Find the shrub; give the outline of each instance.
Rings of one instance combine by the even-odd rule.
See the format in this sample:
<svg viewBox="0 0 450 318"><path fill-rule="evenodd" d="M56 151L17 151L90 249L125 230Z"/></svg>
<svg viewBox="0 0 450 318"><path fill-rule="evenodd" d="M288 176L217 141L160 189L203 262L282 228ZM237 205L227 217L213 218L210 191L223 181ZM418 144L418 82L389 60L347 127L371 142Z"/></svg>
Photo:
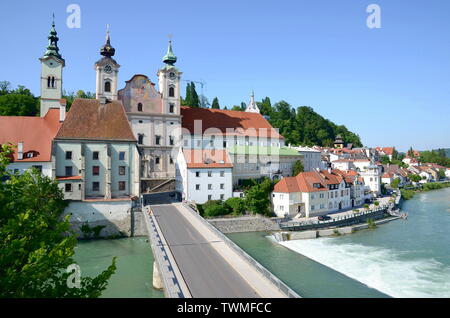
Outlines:
<svg viewBox="0 0 450 318"><path fill-rule="evenodd" d="M230 198L225 201L224 205L229 207L232 211L232 214L235 215L241 215L245 213L246 208L244 199L237 197L233 198Z"/></svg>
<svg viewBox="0 0 450 318"><path fill-rule="evenodd" d="M379 201L375 201L374 204L375 206L379 206L380 202L379 204Z"/></svg>
<svg viewBox="0 0 450 318"><path fill-rule="evenodd" d="M369 209L369 205L368 204L364 204L364 206L363 207L368 210Z"/></svg>

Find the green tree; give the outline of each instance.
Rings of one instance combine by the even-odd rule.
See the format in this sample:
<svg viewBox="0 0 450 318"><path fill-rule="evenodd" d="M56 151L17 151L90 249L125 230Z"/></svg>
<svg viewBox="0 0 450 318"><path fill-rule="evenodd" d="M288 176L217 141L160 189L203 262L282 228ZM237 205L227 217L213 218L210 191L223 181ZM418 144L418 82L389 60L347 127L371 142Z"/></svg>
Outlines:
<svg viewBox="0 0 450 318"><path fill-rule="evenodd" d="M200 102L199 97L196 91L195 85L192 81L190 86L191 96L191 104L188 106L198 108L200 106Z"/></svg>
<svg viewBox="0 0 450 318"><path fill-rule="evenodd" d="M220 109L219 101L217 97L213 97L215 98L213 99L211 108L214 109Z"/></svg>
<svg viewBox="0 0 450 318"><path fill-rule="evenodd" d="M269 97L265 97L261 102L257 102L257 104L261 114L264 115L270 116L272 112L272 108L271 101Z"/></svg>
<svg viewBox="0 0 450 318"><path fill-rule="evenodd" d="M400 178L395 178L391 183L391 187L395 189L396 187L397 189L401 180L400 179Z"/></svg>
<svg viewBox="0 0 450 318"><path fill-rule="evenodd" d="M246 206L248 211L252 212L253 214L272 215L271 207L271 203L269 198L270 194L273 190L274 184L270 179L265 179L260 183L256 185L245 191L245 200Z"/></svg>
<svg viewBox="0 0 450 318"><path fill-rule="evenodd" d="M415 174L411 174L407 177L412 181L414 182L418 182L423 179L422 178L420 175Z"/></svg>
<svg viewBox="0 0 450 318"><path fill-rule="evenodd" d="M67 272L68 266L74 264L74 249L77 243L75 236L70 231L69 216L61 218L67 203L63 198L63 194L54 180L42 175L36 170L26 172L22 175L12 174L6 170L6 166L9 162L12 151L10 146L2 145L0 151L0 181L0 211L0 297L16 298L35 297L99 297L107 285L109 279L116 269L114 257L111 265L96 277L81 277L79 288L70 288L72 272Z"/></svg>
<svg viewBox="0 0 450 318"><path fill-rule="evenodd" d="M244 199L237 197L234 197L230 198L225 201L225 205L229 206L232 211L232 214L235 215L241 215L245 213L245 210L246 208Z"/></svg>
<svg viewBox="0 0 450 318"><path fill-rule="evenodd" d="M14 90L10 90L10 83L6 81L2 81L0 84L0 116L35 116L39 113L40 107L39 102L39 98L35 97L30 91L30 90L20 85Z"/></svg>
<svg viewBox="0 0 450 318"><path fill-rule="evenodd" d="M191 90L191 84L188 82L186 86L186 91L184 101L184 106L191 106L192 101Z"/></svg>
<svg viewBox="0 0 450 318"><path fill-rule="evenodd" d="M82 90L78 90L75 94L75 92L69 92L63 91L63 95L62 98L66 99L66 111L69 111L73 102L76 98L91 99L95 99L97 94L89 92L86 92Z"/></svg>
<svg viewBox="0 0 450 318"><path fill-rule="evenodd" d="M304 172L304 167L302 161L299 160L295 162L292 169L292 176L297 176L299 173Z"/></svg>

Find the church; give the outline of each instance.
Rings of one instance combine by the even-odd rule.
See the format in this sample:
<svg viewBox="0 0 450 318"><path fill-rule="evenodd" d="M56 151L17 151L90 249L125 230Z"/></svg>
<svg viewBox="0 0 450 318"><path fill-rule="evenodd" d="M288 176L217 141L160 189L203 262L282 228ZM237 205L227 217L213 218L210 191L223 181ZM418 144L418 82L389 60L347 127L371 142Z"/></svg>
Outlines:
<svg viewBox="0 0 450 318"><path fill-rule="evenodd" d="M142 193L177 190L183 200L205 201L212 199L226 199L232 196L233 188L241 179L290 175L293 163L302 157L296 152L288 151L283 138L260 113L252 92L246 111L238 111L185 107L181 105L180 86L182 73L176 65L177 59L170 40L166 52L162 59L163 64L156 72L157 84L144 74L136 74L126 81L124 87L119 89L119 70L121 66L114 58L116 50L112 45L108 28L105 41L100 50L100 58L94 63L96 90L96 99L75 99L70 109L66 114L66 102L63 98L63 72L65 61L58 47L59 40L53 21L48 38L47 50L41 58L40 91L40 117L0 117L1 129L1 143L12 142L19 146L9 167L20 172L33 167L57 181L66 199L71 201L67 210L75 229L88 221L91 226L105 225L104 235L131 235L130 218L133 208ZM207 178L211 178L213 165L211 158L216 159L218 181L211 186L211 179L206 179L207 188L191 196L185 189L188 181L186 173L197 176L199 171L189 169L201 169ZM32 135L22 128L26 125L35 128ZM198 184L192 180L191 185L195 188ZM197 155L188 158L188 153Z"/></svg>

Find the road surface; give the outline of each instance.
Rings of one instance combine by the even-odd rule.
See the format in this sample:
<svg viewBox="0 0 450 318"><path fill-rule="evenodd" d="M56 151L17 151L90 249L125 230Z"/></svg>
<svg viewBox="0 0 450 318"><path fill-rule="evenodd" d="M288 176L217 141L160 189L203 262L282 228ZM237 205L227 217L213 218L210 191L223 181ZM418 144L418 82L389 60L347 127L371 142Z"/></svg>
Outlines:
<svg viewBox="0 0 450 318"><path fill-rule="evenodd" d="M212 246L215 242L208 242L173 205L151 205L154 215L175 259L181 273L193 297L220 298L227 298L244 297L251 298L260 297L256 292L224 259Z"/></svg>

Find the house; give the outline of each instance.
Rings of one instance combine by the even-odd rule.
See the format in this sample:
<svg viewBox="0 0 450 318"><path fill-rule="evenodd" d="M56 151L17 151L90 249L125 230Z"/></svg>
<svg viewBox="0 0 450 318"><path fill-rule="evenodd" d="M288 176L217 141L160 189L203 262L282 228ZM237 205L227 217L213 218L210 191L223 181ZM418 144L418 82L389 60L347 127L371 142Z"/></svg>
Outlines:
<svg viewBox="0 0 450 318"><path fill-rule="evenodd" d="M290 148L297 150L300 155L302 155L302 161L304 169L305 172L312 171L318 169L323 169L325 168L322 163L321 153L322 152L313 148L307 147L298 146L300 147L291 147L290 145Z"/></svg>
<svg viewBox="0 0 450 318"><path fill-rule="evenodd" d="M393 156L395 151L395 147L375 147L376 151L382 156L387 156L391 161L393 158Z"/></svg>
<svg viewBox="0 0 450 318"><path fill-rule="evenodd" d="M350 184L346 183L345 178L329 169L330 170L324 170L305 172L301 173L294 177L285 177L276 184L272 193L272 201L275 214L280 217L288 216L293 217L297 215L301 216L308 217L351 207L350 190Z"/></svg>
<svg viewBox="0 0 450 318"><path fill-rule="evenodd" d="M232 183L232 173L233 165L227 151L223 149L212 150L192 149L180 149L177 159L176 168L176 190L181 196L182 200L192 201L202 204L210 200L225 200L232 197L233 186Z"/></svg>

